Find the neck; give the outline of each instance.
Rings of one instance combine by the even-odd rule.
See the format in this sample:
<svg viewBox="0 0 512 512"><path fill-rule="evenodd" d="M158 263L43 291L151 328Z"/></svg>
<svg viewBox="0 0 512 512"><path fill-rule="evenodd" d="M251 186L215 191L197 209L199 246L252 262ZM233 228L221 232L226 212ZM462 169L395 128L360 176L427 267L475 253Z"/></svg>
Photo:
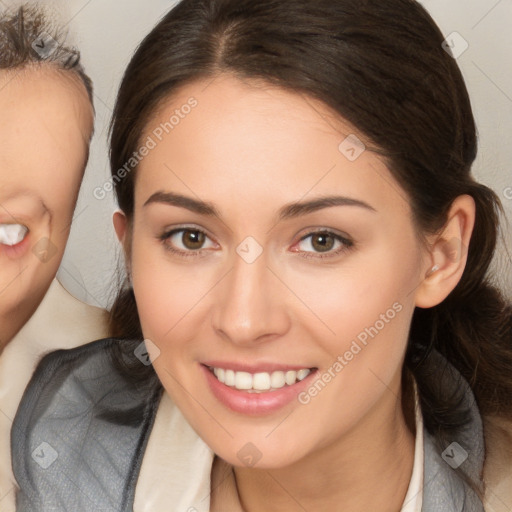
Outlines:
<svg viewBox="0 0 512 512"><path fill-rule="evenodd" d="M339 510L342 502L344 512L361 512L371 510L387 512L396 512L401 509L410 481L414 458L414 433L409 430L404 415L404 407L409 415L414 409L413 396L403 408L399 384L396 394L386 391L381 401L351 430L334 443L287 467L275 469L238 468L234 469L240 500L245 512L267 511L274 512L285 510L289 512L312 510Z"/></svg>

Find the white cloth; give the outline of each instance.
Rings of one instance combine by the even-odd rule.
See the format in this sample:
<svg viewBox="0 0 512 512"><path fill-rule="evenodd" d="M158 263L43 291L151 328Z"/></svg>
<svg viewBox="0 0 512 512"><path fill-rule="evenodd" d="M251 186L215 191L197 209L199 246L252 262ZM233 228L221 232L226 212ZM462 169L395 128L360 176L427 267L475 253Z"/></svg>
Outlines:
<svg viewBox="0 0 512 512"><path fill-rule="evenodd" d="M8 345L0 356L0 512L15 512L15 481L12 474L10 448L10 435L11 425L24 391L39 360L46 353L63 348L72 348L107 336L107 312L83 303L68 293L55 278L46 295L36 311L22 329Z"/></svg>
<svg viewBox="0 0 512 512"><path fill-rule="evenodd" d="M154 426L149 439L136 488L134 507L134 512L163 512L169 510L169 504L173 504L172 509L187 512L210 512L210 491L211 471L214 458L214 453L201 439L187 422L166 392L164 392L155 420ZM412 475L401 512L421 512L423 491L423 465L424 457L423 434L423 421L415 386L416 405L415 410L416 427L415 450ZM168 481L168 485L161 484Z"/></svg>
<svg viewBox="0 0 512 512"><path fill-rule="evenodd" d="M416 427L415 446L413 469L407 493L400 512L421 512L422 507L423 495L424 469L424 458L423 419L419 402L419 398L415 382L414 381L415 399L415 423Z"/></svg>
<svg viewBox="0 0 512 512"><path fill-rule="evenodd" d="M157 512L169 510L169 504L172 504L172 510L188 512L209 512L211 467L213 463L214 453L192 428L172 401L168 394L164 392L156 415L155 422L148 441L136 487L134 506L134 512Z"/></svg>

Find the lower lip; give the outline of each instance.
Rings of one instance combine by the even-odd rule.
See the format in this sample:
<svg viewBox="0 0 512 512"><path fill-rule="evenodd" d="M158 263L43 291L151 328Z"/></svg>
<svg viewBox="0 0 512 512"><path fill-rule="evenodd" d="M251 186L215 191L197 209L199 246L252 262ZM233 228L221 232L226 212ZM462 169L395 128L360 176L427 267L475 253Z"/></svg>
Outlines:
<svg viewBox="0 0 512 512"><path fill-rule="evenodd" d="M0 244L0 253L4 252L6 256L11 259L16 259L20 258L26 254L30 246L29 234L27 234L23 240L17 244L12 246L7 245L3 244Z"/></svg>
<svg viewBox="0 0 512 512"><path fill-rule="evenodd" d="M295 400L298 404L297 396L309 385L310 381L316 374L316 370L312 371L305 379L290 386L286 385L284 387L274 391L251 393L230 387L220 382L206 366L201 365L208 384L215 397L223 404L233 411L247 415L260 415L269 414L282 408Z"/></svg>

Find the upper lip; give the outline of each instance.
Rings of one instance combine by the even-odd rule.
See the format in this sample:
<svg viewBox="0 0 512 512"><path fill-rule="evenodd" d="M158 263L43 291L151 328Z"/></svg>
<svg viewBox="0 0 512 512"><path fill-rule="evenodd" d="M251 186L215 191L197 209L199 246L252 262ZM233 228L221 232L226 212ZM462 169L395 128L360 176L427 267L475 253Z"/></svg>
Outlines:
<svg viewBox="0 0 512 512"><path fill-rule="evenodd" d="M301 369L312 369L316 367L305 364L285 364L273 362L248 363L240 362L218 361L206 361L201 363L207 367L229 369L234 371L247 372L252 374L259 373L271 373L275 371L297 371Z"/></svg>

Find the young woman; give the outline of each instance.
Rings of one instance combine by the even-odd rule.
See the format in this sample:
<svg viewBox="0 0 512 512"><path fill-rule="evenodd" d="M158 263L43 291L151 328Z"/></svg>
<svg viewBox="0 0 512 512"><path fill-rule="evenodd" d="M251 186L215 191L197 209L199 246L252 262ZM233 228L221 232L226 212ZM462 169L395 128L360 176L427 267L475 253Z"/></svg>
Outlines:
<svg viewBox="0 0 512 512"><path fill-rule="evenodd" d="M482 415L512 418L512 307L488 281L488 269L497 243L499 200L493 192L473 179L470 169L476 154L475 126L464 81L453 57L443 48L443 36L425 10L414 1L304 0L184 0L169 13L142 42L126 71L117 100L111 131L111 168L120 208L113 221L125 251L128 279L112 310L112 337L72 351L53 353L42 361L18 411L12 434L14 469L19 485L18 510L297 511L309 510L380 511L483 511L485 454Z"/></svg>

